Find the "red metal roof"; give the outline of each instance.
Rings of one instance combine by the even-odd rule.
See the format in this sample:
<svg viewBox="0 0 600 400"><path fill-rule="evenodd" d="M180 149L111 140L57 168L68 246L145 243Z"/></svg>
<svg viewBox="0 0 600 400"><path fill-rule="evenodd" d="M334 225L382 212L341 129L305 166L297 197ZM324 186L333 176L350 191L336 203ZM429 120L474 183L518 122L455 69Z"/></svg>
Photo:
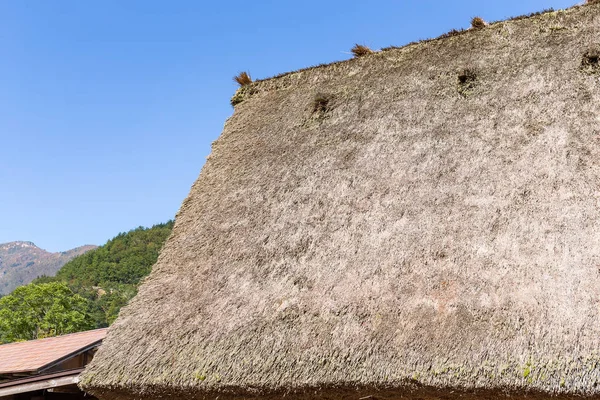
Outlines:
<svg viewBox="0 0 600 400"><path fill-rule="evenodd" d="M0 345L0 374L6 374L38 371L44 367L64 358L72 354L76 354L82 350L99 342L106 336L107 328L106 328L42 339Z"/></svg>

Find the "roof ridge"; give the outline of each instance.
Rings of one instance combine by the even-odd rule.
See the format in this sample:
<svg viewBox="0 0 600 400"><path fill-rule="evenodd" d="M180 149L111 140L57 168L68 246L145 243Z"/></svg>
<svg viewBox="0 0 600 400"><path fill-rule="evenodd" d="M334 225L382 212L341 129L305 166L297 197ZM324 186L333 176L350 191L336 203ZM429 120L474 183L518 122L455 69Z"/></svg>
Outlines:
<svg viewBox="0 0 600 400"><path fill-rule="evenodd" d="M16 346L21 344L35 342L39 342L51 340L55 340L58 338L70 337L78 335L88 334L92 332L101 331L106 331L110 328L107 327L103 328L98 328L90 330L77 332L61 335L42 338L34 339L23 341L13 342L4 344L0 344L0 347Z"/></svg>
<svg viewBox="0 0 600 400"><path fill-rule="evenodd" d="M361 59L376 56L387 51L394 50L405 49L415 45L441 40L460 35L478 32L495 25L507 22L514 22L536 18L555 12L568 12L583 7L593 6L593 3L588 3L584 4L578 4L562 9L557 9L549 8L540 11L508 18L503 20L489 22L487 27L482 29L477 29L469 28L457 30L453 29L436 37L413 41L400 46L389 46L375 50L370 54L360 57ZM293 74L306 71L353 61L358 58L354 57L352 58L314 65L282 73L269 77L255 80L252 84L258 84L287 76Z"/></svg>

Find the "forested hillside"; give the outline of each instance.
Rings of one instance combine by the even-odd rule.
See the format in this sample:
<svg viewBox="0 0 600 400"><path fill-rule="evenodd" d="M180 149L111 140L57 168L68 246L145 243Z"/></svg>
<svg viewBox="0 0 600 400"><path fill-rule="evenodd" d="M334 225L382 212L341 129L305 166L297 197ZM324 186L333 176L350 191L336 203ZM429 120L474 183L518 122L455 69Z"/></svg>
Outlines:
<svg viewBox="0 0 600 400"><path fill-rule="evenodd" d="M118 235L104 245L75 258L63 266L54 277L44 276L34 280L31 284L17 288L13 293L0 299L0 344L17 340L26 340L78 331L79 330L104 327L113 322L119 311L136 293L140 280L149 274L162 246L172 230L173 220L148 228L141 227Z"/></svg>
<svg viewBox="0 0 600 400"><path fill-rule="evenodd" d="M102 246L70 261L59 270L55 277L76 286L104 286L114 283L135 285L150 272L152 266L156 261L160 250L164 242L170 233L173 225L173 220L164 224L156 225L149 229L140 227L125 233L121 233Z"/></svg>

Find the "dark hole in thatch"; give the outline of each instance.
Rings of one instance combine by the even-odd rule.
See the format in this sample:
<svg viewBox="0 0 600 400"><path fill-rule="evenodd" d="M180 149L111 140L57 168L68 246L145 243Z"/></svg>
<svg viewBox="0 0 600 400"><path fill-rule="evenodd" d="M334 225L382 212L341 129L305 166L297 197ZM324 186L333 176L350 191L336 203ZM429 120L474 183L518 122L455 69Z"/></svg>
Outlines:
<svg viewBox="0 0 600 400"><path fill-rule="evenodd" d="M584 72L593 73L600 73L600 47L598 48L593 48L586 51L583 56L581 64L581 68Z"/></svg>
<svg viewBox="0 0 600 400"><path fill-rule="evenodd" d="M466 69L460 73L458 77L459 81L459 83L463 84L467 84L467 83L476 81L477 77L476 73L472 70L470 69Z"/></svg>
<svg viewBox="0 0 600 400"><path fill-rule="evenodd" d="M331 96L321 93L317 93L314 98L313 101L312 108L312 112L315 113L323 114L330 110L330 106Z"/></svg>
<svg viewBox="0 0 600 400"><path fill-rule="evenodd" d="M466 68L460 72L458 76L458 90L460 94L466 97L475 87L477 83L478 79L477 73L474 69L470 68Z"/></svg>
<svg viewBox="0 0 600 400"><path fill-rule="evenodd" d="M600 57L598 54L586 54L584 57L584 64L591 65L598 65Z"/></svg>

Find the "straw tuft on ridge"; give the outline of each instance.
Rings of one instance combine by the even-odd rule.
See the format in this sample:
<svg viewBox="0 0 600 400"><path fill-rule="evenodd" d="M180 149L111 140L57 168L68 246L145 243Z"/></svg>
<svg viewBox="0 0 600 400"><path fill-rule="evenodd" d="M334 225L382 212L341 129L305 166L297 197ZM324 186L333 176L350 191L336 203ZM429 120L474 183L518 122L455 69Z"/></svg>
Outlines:
<svg viewBox="0 0 600 400"><path fill-rule="evenodd" d="M248 73L244 71L245 72L241 72L233 78L235 82L239 84L241 87L246 86L252 83L252 79Z"/></svg>
<svg viewBox="0 0 600 400"><path fill-rule="evenodd" d="M355 57L362 57L373 53L373 50L366 46L358 44L354 44L356 45L351 49L351 51Z"/></svg>
<svg viewBox="0 0 600 400"><path fill-rule="evenodd" d="M485 21L480 17L474 17L471 21L471 27L474 29L481 29L486 27L487 25Z"/></svg>

